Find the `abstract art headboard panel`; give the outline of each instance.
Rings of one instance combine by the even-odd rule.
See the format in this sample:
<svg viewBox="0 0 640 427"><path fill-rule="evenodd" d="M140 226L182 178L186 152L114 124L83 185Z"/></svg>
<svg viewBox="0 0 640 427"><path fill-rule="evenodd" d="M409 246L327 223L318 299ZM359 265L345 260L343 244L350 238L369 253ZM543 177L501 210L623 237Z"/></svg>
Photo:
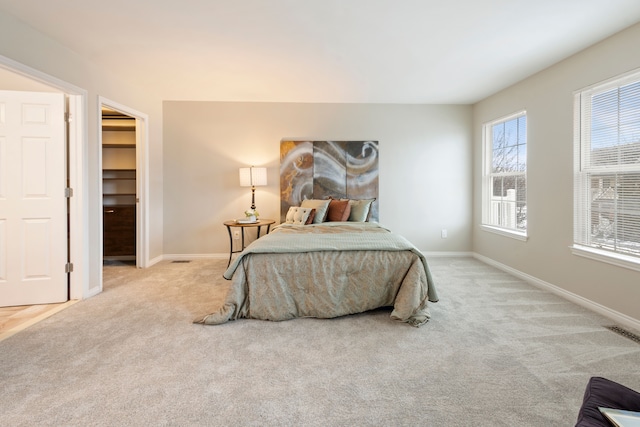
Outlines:
<svg viewBox="0 0 640 427"><path fill-rule="evenodd" d="M282 140L280 148L281 223L283 221L290 206L299 206L303 199L346 198L353 199L376 199L372 206L370 221L379 221L378 175L378 141L288 141Z"/></svg>

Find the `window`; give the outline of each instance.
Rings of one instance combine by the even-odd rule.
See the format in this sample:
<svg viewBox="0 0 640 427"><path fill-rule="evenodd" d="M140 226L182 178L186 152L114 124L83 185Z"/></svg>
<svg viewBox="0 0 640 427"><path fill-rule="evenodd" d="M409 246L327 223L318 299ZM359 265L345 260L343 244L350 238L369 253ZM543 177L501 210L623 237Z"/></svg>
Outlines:
<svg viewBox="0 0 640 427"><path fill-rule="evenodd" d="M523 111L495 121L485 124L483 130L484 134L483 147L484 158L483 177L483 204L482 221L483 229L497 232L515 237L525 238L527 227L526 175L527 165L527 145L526 112Z"/></svg>
<svg viewBox="0 0 640 427"><path fill-rule="evenodd" d="M574 186L574 248L587 249L603 257L611 257L629 263L637 263L636 269L640 267L640 72L636 72L581 91L575 95L576 121L574 152L575 181Z"/></svg>

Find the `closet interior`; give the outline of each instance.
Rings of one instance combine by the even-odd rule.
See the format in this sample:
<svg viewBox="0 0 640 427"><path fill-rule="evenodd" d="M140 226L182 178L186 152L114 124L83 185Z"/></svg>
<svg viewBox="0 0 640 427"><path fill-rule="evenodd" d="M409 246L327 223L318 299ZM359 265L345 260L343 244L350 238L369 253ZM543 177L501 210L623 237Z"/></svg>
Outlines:
<svg viewBox="0 0 640 427"><path fill-rule="evenodd" d="M136 166L136 119L116 111L103 107L102 112L102 183L103 217L103 261L136 261L136 207L137 203Z"/></svg>

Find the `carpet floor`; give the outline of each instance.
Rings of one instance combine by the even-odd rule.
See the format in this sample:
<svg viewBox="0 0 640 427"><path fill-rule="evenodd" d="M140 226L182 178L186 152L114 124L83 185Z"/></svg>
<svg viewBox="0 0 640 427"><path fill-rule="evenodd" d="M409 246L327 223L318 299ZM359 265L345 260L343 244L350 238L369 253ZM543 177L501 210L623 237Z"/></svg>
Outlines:
<svg viewBox="0 0 640 427"><path fill-rule="evenodd" d="M420 329L390 320L387 309L333 319L298 319L282 322L239 320L216 326L195 325L191 321L215 310L221 304L230 283L222 278L227 260L196 260L186 263L163 262L145 270L124 266L104 266L104 293L74 305L0 342L0 426L205 426L222 425L261 426L574 426L588 378L601 375L640 391L640 345L605 328L613 322L472 258L436 258L429 260L441 301L431 305L432 319Z"/></svg>

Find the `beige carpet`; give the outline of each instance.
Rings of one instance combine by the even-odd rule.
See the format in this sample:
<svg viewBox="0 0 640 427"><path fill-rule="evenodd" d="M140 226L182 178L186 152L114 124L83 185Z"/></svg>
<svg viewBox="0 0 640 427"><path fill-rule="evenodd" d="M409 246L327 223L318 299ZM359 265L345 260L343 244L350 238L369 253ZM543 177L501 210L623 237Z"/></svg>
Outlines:
<svg viewBox="0 0 640 427"><path fill-rule="evenodd" d="M354 426L573 426L588 377L599 374L640 390L640 344L603 328L612 322L473 259L439 258L429 260L441 300L432 306L432 320L420 329L390 320L388 309L330 320L300 319L277 323L254 320L241 320L217 326L193 325L192 320L214 310L222 301L228 282L221 278L226 260L199 260L188 263L164 262L146 270L115 266L105 267L105 292L76 304L0 343L0 426L221 426Z"/></svg>

